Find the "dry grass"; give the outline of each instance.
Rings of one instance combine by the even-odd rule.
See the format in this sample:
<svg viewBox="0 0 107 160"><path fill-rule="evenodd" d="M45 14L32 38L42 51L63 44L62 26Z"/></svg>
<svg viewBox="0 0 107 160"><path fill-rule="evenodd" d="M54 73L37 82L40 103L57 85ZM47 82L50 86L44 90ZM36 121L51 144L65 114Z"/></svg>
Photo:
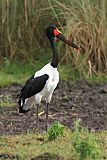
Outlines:
<svg viewBox="0 0 107 160"><path fill-rule="evenodd" d="M106 48L107 50L106 44L107 36L106 31L107 33L107 27L106 20L107 22L106 12L107 2L103 0L102 4L101 6L94 4L88 0L84 1L84 0L79 1L77 0L73 0L71 4L65 8L66 12L68 12L66 15L66 23L65 32L68 37L73 41L80 45L82 49L81 51L81 55L76 54L74 50L68 46L66 46L64 57L63 56L62 60L66 60L68 63L70 59L72 63L77 69L78 69L81 74L85 71L87 71L87 75L93 76L92 75L93 73L96 74L103 71L103 72L107 72L107 55Z"/></svg>
<svg viewBox="0 0 107 160"><path fill-rule="evenodd" d="M41 1L37 0L10 0L12 1L6 0L0 2L0 21L1 19L0 34L1 39L0 42L0 46L1 58L6 57L13 60L14 58L23 61L29 60L29 58L36 58L40 52L43 48L47 49L47 42L45 32L45 28L48 24L53 23L57 25L65 34L68 37L73 41L82 47L82 51L80 56L76 55L76 51L68 46L64 47L60 44L59 48L64 54L60 56L62 61L67 63L70 62L79 72L82 75L87 72L87 76L91 76L94 74L99 74L99 72L107 73L107 55L106 51L107 47L106 48L107 32L107 1L105 0L100 1L94 0L93 1L87 0L67 0L69 1L63 0L46 0L45 3Z"/></svg>

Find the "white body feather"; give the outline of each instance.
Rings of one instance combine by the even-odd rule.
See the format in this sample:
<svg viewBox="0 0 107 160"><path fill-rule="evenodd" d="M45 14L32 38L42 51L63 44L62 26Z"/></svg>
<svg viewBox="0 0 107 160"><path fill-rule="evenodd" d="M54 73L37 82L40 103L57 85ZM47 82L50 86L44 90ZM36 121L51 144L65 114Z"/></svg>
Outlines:
<svg viewBox="0 0 107 160"><path fill-rule="evenodd" d="M47 74L49 77L49 79L47 80L45 85L41 92L39 92L39 93L35 95L35 99L37 104L40 103L41 99L44 98L47 100L45 101L50 103L51 98L54 90L56 88L59 81L59 73L57 69L58 68L53 68L50 64L49 62L47 65L46 65L40 70L35 73L34 78L40 76L44 74Z"/></svg>

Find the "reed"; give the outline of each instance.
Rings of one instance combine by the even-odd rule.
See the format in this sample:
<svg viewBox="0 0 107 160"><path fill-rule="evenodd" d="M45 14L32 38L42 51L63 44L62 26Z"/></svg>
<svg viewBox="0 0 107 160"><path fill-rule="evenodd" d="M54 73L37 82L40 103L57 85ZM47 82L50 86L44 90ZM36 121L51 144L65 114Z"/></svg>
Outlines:
<svg viewBox="0 0 107 160"><path fill-rule="evenodd" d="M81 46L82 50L80 55L77 54L75 50L67 46L65 46L60 43L59 47L60 51L60 56L61 62L70 63L78 70L81 75L86 74L87 72L87 76L91 76L100 72L107 73L107 51L106 53L107 45L107 1L105 0L74 0L47 0L43 1L35 0L0 0L0 23L1 21L0 30L0 48L1 58L6 57L12 60L16 59L24 62L30 59L36 59L43 49L47 49L48 45L47 40L45 34L45 27L49 24L54 23L63 31L66 36L76 43Z"/></svg>
<svg viewBox="0 0 107 160"><path fill-rule="evenodd" d="M79 57L74 50L67 46L66 46L65 50L65 54L63 55L62 62L63 60L67 62L71 61L73 65L74 66L78 69L81 74L85 71L87 72L87 77L88 75L92 76L92 74L97 74L100 72L107 72L107 54L106 49L107 49L106 45L107 37L107 10L106 12L107 5L107 1L103 0L101 4L100 3L96 3L96 1L83 0L77 1L79 0L72 0L71 5L66 6L62 6L62 4L58 3L59 5L63 7L64 11L63 10L65 17L66 23L65 27L64 25L66 35L73 41L79 45L81 46L81 54Z"/></svg>

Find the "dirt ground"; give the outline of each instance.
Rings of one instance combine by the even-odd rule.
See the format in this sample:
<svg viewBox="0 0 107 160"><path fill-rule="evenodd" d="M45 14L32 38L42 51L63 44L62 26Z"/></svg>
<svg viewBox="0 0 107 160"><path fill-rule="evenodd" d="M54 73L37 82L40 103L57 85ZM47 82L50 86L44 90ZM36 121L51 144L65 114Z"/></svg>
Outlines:
<svg viewBox="0 0 107 160"><path fill-rule="evenodd" d="M49 126L53 121L58 121L63 124L72 129L73 129L73 123L77 118L81 119L81 124L91 130L94 131L104 130L107 129L107 83L91 83L84 81L70 82L64 81L60 81L58 88L55 91L50 105L49 112ZM36 131L45 131L45 114L39 116L39 122L37 127L36 118L36 106L33 106L30 111L26 114L22 114L18 113L18 108L16 96L19 92L22 87L23 86L16 84L14 84L8 87L4 87L0 88L0 97L0 101L3 101L3 96L10 96L15 105L10 107L8 106L0 106L0 135L7 134L19 134L31 131L35 132ZM43 102L40 107L39 113L45 109L45 103Z"/></svg>

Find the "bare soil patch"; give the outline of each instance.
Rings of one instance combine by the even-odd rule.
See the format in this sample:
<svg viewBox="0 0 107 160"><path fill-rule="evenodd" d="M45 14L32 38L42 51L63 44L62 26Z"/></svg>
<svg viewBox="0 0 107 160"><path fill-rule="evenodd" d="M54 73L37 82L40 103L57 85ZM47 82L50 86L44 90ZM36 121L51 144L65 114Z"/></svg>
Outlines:
<svg viewBox="0 0 107 160"><path fill-rule="evenodd" d="M71 82L65 81L60 81L58 88L55 91L50 105L49 112L49 126L53 121L58 121L70 128L73 129L73 123L77 118L81 119L81 121L82 125L93 131L106 130L107 128L107 83L91 83L84 81ZM0 95L4 95L0 97L0 101L3 101L3 96L9 95L13 99L11 100L17 104L11 107L7 106L0 106L0 135L7 134L19 134L31 131L35 132L36 131L45 131L45 114L39 116L39 122L37 127L36 120L36 107L32 107L30 111L26 114L22 114L18 113L18 108L16 96L19 92L22 86L17 84L14 84L8 87L4 87L0 88ZM40 111L43 111L45 108L45 103L43 102L40 107Z"/></svg>

